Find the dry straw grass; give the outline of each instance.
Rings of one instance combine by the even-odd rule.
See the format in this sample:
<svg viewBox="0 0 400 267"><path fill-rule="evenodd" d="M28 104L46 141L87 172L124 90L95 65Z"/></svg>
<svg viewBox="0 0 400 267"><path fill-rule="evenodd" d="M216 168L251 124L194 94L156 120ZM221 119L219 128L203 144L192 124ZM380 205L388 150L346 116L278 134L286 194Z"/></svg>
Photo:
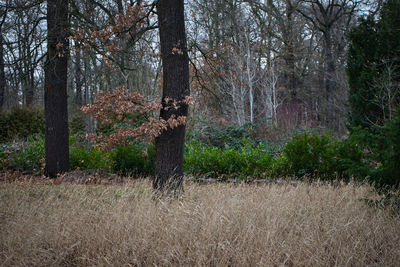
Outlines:
<svg viewBox="0 0 400 267"><path fill-rule="evenodd" d="M335 187L324 185L268 185L260 186L215 184L211 185L187 185L184 200L168 202L156 202L152 200L149 182L121 185L74 185L70 184L50 185L14 181L0 183L0 262L5 266L86 266L90 265L103 266L148 266L152 265L173 266L340 266L398 266L400 261L400 219L388 210L366 206L364 198L375 197L368 187L351 185Z"/></svg>

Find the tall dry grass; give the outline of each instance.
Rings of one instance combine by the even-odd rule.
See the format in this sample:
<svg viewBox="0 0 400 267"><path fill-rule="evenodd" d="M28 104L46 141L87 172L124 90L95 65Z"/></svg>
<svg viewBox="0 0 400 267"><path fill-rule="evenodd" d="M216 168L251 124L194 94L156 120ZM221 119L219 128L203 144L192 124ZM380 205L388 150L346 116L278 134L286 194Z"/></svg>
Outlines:
<svg viewBox="0 0 400 267"><path fill-rule="evenodd" d="M154 202L151 197L150 184L144 182L121 186L47 185L34 183L2 182L0 186L0 262L4 266L86 266L90 265L133 266L161 265L166 266L308 266L400 266L400 219L388 210L375 208L366 205L364 198L376 197L368 187L351 185L336 187L324 185L292 185L239 186L218 184L208 185L187 184L184 200L168 202Z"/></svg>

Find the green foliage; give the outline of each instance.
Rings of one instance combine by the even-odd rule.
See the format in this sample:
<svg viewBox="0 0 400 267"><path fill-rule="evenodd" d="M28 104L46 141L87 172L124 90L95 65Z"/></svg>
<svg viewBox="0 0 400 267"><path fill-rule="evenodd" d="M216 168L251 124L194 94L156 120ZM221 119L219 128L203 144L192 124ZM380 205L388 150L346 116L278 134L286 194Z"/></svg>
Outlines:
<svg viewBox="0 0 400 267"><path fill-rule="evenodd" d="M378 187L382 188L387 187L392 187L399 188L400 184L400 109L398 109L396 119L392 121L388 121L386 125L382 128L384 137L381 144L381 148L378 152L380 155L382 165L378 169L376 174L374 177Z"/></svg>
<svg viewBox="0 0 400 267"><path fill-rule="evenodd" d="M184 168L186 173L201 174L208 176L239 175L237 176L266 176L266 173L271 171L274 158L261 147L242 146L239 150L232 148L223 149L216 147L208 147L201 143L192 143L186 145L186 148L184 160Z"/></svg>
<svg viewBox="0 0 400 267"><path fill-rule="evenodd" d="M327 158L332 155L328 155L328 145L330 141L328 136L324 136L310 135L306 133L305 134L293 137L292 141L287 144L284 150L284 155L286 156L288 165L286 167L288 174L299 176L310 175L323 175L326 171L326 162Z"/></svg>
<svg viewBox="0 0 400 267"><path fill-rule="evenodd" d="M19 144L3 145L2 150L0 153L0 169L7 169L16 171L20 171L26 173L40 174L42 165L44 161L45 151L44 139L43 135L36 134L28 137L27 141Z"/></svg>
<svg viewBox="0 0 400 267"><path fill-rule="evenodd" d="M388 59L395 65L400 66L400 57L399 59L400 51L400 0L386 0L383 5L380 17L378 24L378 31L380 43L378 48L380 54L383 58Z"/></svg>
<svg viewBox="0 0 400 267"><path fill-rule="evenodd" d="M77 168L82 169L110 171L112 166L112 160L110 154L106 152L101 151L95 148L89 150L83 147L78 147L70 149L70 165L72 170Z"/></svg>
<svg viewBox="0 0 400 267"><path fill-rule="evenodd" d="M189 123L196 123L197 125L195 129L189 129L186 135L186 139L189 143L194 142L200 142L206 145L221 148L229 147L230 148L240 149L243 145L243 140L246 140L246 142L250 142L253 146L257 146L260 140L255 139L255 125L248 123L240 127L236 125L225 126L205 120L201 120L194 122L192 118Z"/></svg>
<svg viewBox="0 0 400 267"><path fill-rule="evenodd" d="M392 187L399 187L400 181L400 115L398 109L397 116L393 117L393 111L400 104L400 97L398 85L400 81L400 0L386 0L383 5L379 20L375 21L371 18L363 19L360 25L352 30L349 36L350 44L348 55L348 72L350 88L350 125L352 129L352 134L349 140L354 140L362 147L363 155L363 160L369 168L364 168L368 174L370 181L374 183L377 189L385 191ZM391 98L387 97L389 91Z"/></svg>
<svg viewBox="0 0 400 267"><path fill-rule="evenodd" d="M354 140L336 140L327 134L323 135L309 134L305 134L296 136L287 144L281 157L281 165L276 167L282 174L293 175L297 177L301 177L305 176L323 179L328 179L343 178L347 179L352 177L360 179L364 179L368 174L368 166L363 161L363 154L361 149Z"/></svg>
<svg viewBox="0 0 400 267"><path fill-rule="evenodd" d="M350 44L347 56L347 72L349 80L350 90L349 96L350 110L349 119L351 127L360 126L370 128L374 125L383 125L385 121L390 113L388 110L393 108L393 105L400 103L400 95L394 92L390 94L391 99L389 99L388 90L400 90L393 85L400 83L400 0L388 0L384 3L379 21L375 21L373 17L363 18L358 26L352 29L348 36Z"/></svg>
<svg viewBox="0 0 400 267"><path fill-rule="evenodd" d="M85 133L85 121L82 116L76 116L74 117L73 117L69 124L69 128L70 134L75 135L83 135L81 134Z"/></svg>
<svg viewBox="0 0 400 267"><path fill-rule="evenodd" d="M156 152L155 151L155 145L153 144L148 145L134 144L133 145L121 146L117 146L112 153L112 157L113 163L112 167L115 172L125 175L139 175L146 176L154 174L154 165Z"/></svg>
<svg viewBox="0 0 400 267"><path fill-rule="evenodd" d="M87 143L86 145L76 141L76 136L70 136L70 164L71 170L77 169L88 170L102 170L108 172L113 172L125 175L141 175L146 176L154 173L155 150L154 144L147 146L143 144L137 144L126 146L119 146L113 152L101 151ZM45 151L45 145L44 136L36 134L31 136L24 142L8 144L4 144L0 146L0 170L10 170L19 171L26 173L40 174L43 163L44 165Z"/></svg>
<svg viewBox="0 0 400 267"><path fill-rule="evenodd" d="M378 121L380 116L380 108L373 102L377 88L372 86L375 77L377 77L379 71L376 64L378 41L378 37L376 31L376 24L372 17L360 20L360 25L352 29L348 36L350 43L350 45L347 56L347 75L349 80L350 90L349 96L350 110L350 116L349 121L352 126L356 126L360 125L364 127L368 127L371 121Z"/></svg>
<svg viewBox="0 0 400 267"><path fill-rule="evenodd" d="M397 111L397 115L395 120L389 120L383 127L376 126L369 130L359 127L353 131L352 138L357 139L358 143L362 146L365 152L364 157L372 167L369 175L370 181L374 183L377 189L385 191L387 189L400 187L400 107Z"/></svg>
<svg viewBox="0 0 400 267"><path fill-rule="evenodd" d="M344 140L336 140L331 143L330 147L332 156L330 167L329 169L331 173L335 173L337 177L346 179L353 178L360 180L364 180L367 176L368 177L371 171L371 167L365 160L364 154L362 148L359 144L357 139L351 137Z"/></svg>
<svg viewBox="0 0 400 267"><path fill-rule="evenodd" d="M22 107L17 106L9 112L4 112L0 113L0 143L8 142L17 139L25 139L29 136L33 134L44 134L45 126L45 121L44 114L43 110L34 108Z"/></svg>

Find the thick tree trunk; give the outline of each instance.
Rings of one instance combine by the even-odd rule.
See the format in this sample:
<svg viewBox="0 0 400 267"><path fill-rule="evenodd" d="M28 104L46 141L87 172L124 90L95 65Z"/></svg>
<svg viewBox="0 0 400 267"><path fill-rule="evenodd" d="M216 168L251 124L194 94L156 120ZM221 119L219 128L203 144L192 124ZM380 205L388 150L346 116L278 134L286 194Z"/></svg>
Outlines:
<svg viewBox="0 0 400 267"><path fill-rule="evenodd" d="M164 107L169 105L164 99L168 98L180 101L190 94L189 81L189 72L187 48L184 19L184 0L160 0L157 4L161 50L163 65L163 88L162 103ZM185 128L185 124L172 129L165 130L160 136L156 138L156 151L155 176L153 186L156 194L172 196L178 196L183 193L183 161ZM177 109L161 110L160 115L161 119L168 120L173 114L176 116L187 116L188 110L187 105L182 105Z"/></svg>
<svg viewBox="0 0 400 267"><path fill-rule="evenodd" d="M46 129L45 143L46 149L46 166L45 171L47 176L54 177L59 173L68 171L69 167L69 150L68 127L67 98L67 80L68 44L68 0L48 0L47 9L48 45L47 46L48 50L47 61L45 67L45 107Z"/></svg>
<svg viewBox="0 0 400 267"><path fill-rule="evenodd" d="M4 101L5 87L6 83L5 72L4 58L3 51L3 38L2 34L1 27L0 25L0 111L4 110L3 109Z"/></svg>

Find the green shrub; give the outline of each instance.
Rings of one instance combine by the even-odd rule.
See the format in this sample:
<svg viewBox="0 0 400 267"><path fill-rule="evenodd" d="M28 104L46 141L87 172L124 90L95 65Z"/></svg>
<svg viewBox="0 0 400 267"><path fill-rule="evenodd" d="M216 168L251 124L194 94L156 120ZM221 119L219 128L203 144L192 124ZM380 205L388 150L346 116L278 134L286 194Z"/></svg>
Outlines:
<svg viewBox="0 0 400 267"><path fill-rule="evenodd" d="M306 175L311 176L318 176L325 175L328 163L327 159L333 155L328 155L329 152L328 147L330 140L328 136L324 135L320 136L313 134L311 135L306 133L294 137L291 142L287 143L283 153L287 159L287 164L286 168L287 174L301 177Z"/></svg>
<svg viewBox="0 0 400 267"><path fill-rule="evenodd" d="M4 112L0 113L0 143L11 141L17 138L24 139L34 134L44 134L45 128L45 119L43 110L41 109L25 107L18 107L13 108L10 112Z"/></svg>
<svg viewBox="0 0 400 267"><path fill-rule="evenodd" d="M232 125L228 126L224 126L198 117L194 119L190 117L189 126L194 124L193 129L189 128L186 135L186 139L189 143L196 142L200 142L204 144L220 148L230 147L231 148L240 149L243 145L243 141L251 143L252 146L257 146L260 141L255 136L255 125L250 123L245 124L242 126Z"/></svg>
<svg viewBox="0 0 400 267"><path fill-rule="evenodd" d="M88 170L99 170L110 171L112 166L112 161L111 156L109 153L101 151L95 148L89 150L83 147L78 147L70 149L70 165L71 169L76 169L76 168Z"/></svg>
<svg viewBox="0 0 400 267"><path fill-rule="evenodd" d="M75 135L81 135L85 133L85 127L86 129L85 123L85 119L84 121L83 117L78 115L79 116L74 116L70 122L69 123L69 128L70 134Z"/></svg>
<svg viewBox="0 0 400 267"><path fill-rule="evenodd" d="M376 172L372 177L374 181L379 188L399 188L400 184L400 107L397 111L397 115L396 120L388 121L382 129L383 140L381 139L382 142L379 150L375 152L380 156L378 157L381 161L381 165L377 168Z"/></svg>
<svg viewBox="0 0 400 267"><path fill-rule="evenodd" d="M364 154L362 148L359 144L356 139L351 137L344 140L333 141L330 146L331 153L334 157L330 163L329 169L331 173L335 172L336 176L339 178L349 179L350 178L354 178L358 180L363 180L370 175L371 169L370 165L365 161Z"/></svg>
<svg viewBox="0 0 400 267"><path fill-rule="evenodd" d="M335 178L345 179L354 178L363 179L368 175L369 171L368 165L363 160L363 154L361 148L354 139L342 140L336 140L327 134L324 135L310 134L305 133L294 137L291 142L287 143L282 156L284 159L281 164L277 169L283 174L299 177L305 176L323 179L337 179Z"/></svg>
<svg viewBox="0 0 400 267"><path fill-rule="evenodd" d="M283 153L279 156L274 159L271 169L271 176L274 177L278 177L286 175L288 173L287 170L287 166L289 165L288 160L285 154Z"/></svg>
<svg viewBox="0 0 400 267"><path fill-rule="evenodd" d="M359 127L354 129L351 138L355 139L362 146L364 153L364 160L368 162L371 167L370 174L370 180L377 188L377 189L385 191L390 188L400 188L400 108L397 109L395 120L388 120L383 127L376 126L369 129Z"/></svg>
<svg viewBox="0 0 400 267"><path fill-rule="evenodd" d="M120 146L116 147L112 154L112 160L113 162L112 167L113 171L119 173L123 175L139 175L146 176L154 174L154 165L156 153L155 150L155 145L151 144L147 146L143 144L132 144L134 145Z"/></svg>
<svg viewBox="0 0 400 267"><path fill-rule="evenodd" d="M4 170L10 168L8 167L9 163L9 154L8 149L6 145L2 145L0 149L0 170Z"/></svg>
<svg viewBox="0 0 400 267"><path fill-rule="evenodd" d="M261 147L252 148L250 145L241 147L239 150L231 148L222 149L217 147L208 147L201 143L192 143L186 145L184 161L184 168L186 173L199 174L207 176L227 176L238 175L239 177L248 176L257 176L255 177L265 176L268 171L270 173L274 158Z"/></svg>
<svg viewBox="0 0 400 267"><path fill-rule="evenodd" d="M40 174L45 155L45 148L44 139L43 135L37 134L31 136L23 143L7 145L3 145L2 150L0 153L0 161L2 157L3 158L0 164L0 169L7 169L16 171L20 171L26 173Z"/></svg>

